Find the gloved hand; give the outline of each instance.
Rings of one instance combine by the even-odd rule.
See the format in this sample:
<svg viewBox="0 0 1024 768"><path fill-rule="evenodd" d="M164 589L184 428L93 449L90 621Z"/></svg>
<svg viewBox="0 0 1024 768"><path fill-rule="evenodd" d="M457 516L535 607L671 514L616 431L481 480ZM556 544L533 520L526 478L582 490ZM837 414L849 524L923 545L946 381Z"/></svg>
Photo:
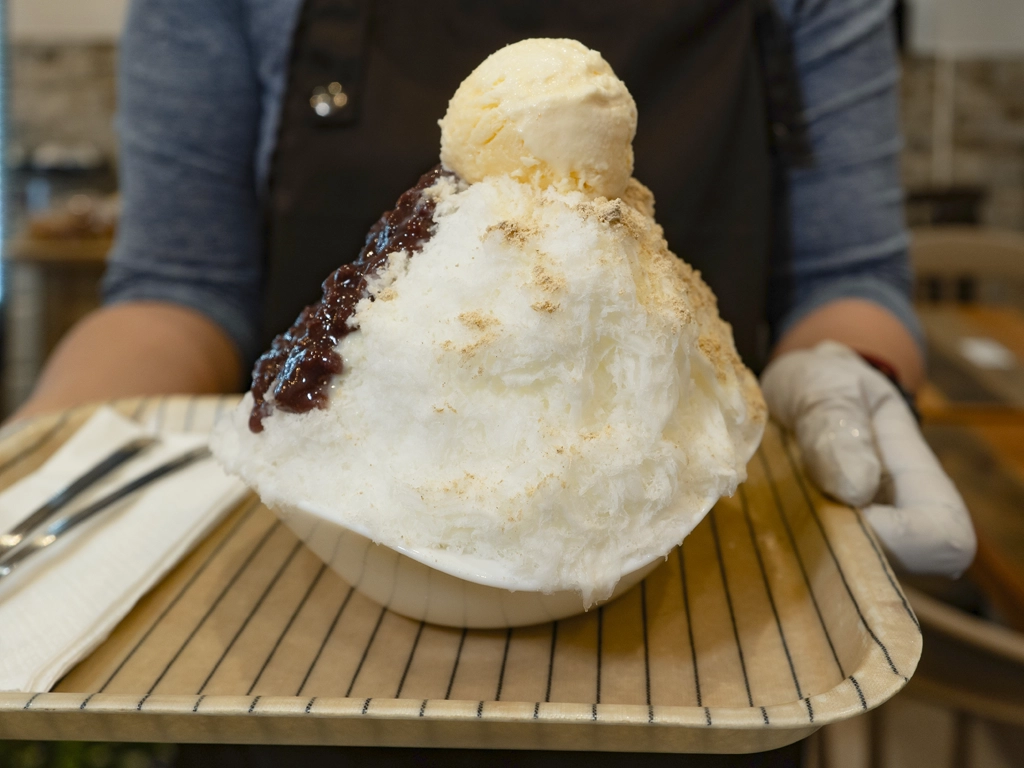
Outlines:
<svg viewBox="0 0 1024 768"><path fill-rule="evenodd" d="M826 494L861 510L894 560L910 572L959 576L972 562L976 546L975 534L963 500L922 437L914 417L896 386L847 346L828 340L811 349L788 352L771 363L762 375L762 388L770 412L783 426L794 432L810 476Z"/></svg>

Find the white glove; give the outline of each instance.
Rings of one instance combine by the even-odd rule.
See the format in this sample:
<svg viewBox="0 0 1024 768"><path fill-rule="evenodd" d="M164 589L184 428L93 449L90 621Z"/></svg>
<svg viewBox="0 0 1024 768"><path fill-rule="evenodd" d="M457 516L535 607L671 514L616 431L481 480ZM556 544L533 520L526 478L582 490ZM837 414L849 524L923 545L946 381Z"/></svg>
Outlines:
<svg viewBox="0 0 1024 768"><path fill-rule="evenodd" d="M897 388L887 378L845 345L829 341L810 349L787 353L771 363L762 376L762 388L770 412L783 426L794 432L809 474L825 493L861 510L894 560L909 572L959 576L972 562L977 544L971 520L961 497L922 437L914 417Z"/></svg>

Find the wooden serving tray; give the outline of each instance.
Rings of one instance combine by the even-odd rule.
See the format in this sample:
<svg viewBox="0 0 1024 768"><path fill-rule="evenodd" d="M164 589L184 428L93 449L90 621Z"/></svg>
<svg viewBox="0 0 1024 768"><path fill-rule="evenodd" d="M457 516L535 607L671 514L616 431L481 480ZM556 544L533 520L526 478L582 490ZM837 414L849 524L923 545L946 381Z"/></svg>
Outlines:
<svg viewBox="0 0 1024 768"><path fill-rule="evenodd" d="M107 640L48 693L0 693L0 738L356 745L635 751L743 752L777 748L808 735L824 724L853 716L884 702L906 684L921 655L921 630L873 535L858 512L826 500L811 486L801 470L795 445L772 424L737 495L723 500L661 567L624 597L584 615L544 625L509 630L469 631L427 625L388 612L350 588L312 554L253 496L239 506L127 616ZM37 420L0 436L0 489L32 471L87 419L91 407ZM218 411L235 398L180 398L119 401L120 412L174 429L209 430Z"/></svg>

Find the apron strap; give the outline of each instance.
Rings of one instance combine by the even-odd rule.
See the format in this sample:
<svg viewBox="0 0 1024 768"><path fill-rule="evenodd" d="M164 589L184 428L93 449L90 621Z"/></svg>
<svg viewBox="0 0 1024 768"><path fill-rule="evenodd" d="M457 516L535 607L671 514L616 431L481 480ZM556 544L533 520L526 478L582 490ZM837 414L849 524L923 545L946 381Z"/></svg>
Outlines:
<svg viewBox="0 0 1024 768"><path fill-rule="evenodd" d="M772 0L752 0L755 12L755 34L764 82L770 145L774 154L787 168L808 168L814 165L813 153L804 112L802 94L790 32Z"/></svg>

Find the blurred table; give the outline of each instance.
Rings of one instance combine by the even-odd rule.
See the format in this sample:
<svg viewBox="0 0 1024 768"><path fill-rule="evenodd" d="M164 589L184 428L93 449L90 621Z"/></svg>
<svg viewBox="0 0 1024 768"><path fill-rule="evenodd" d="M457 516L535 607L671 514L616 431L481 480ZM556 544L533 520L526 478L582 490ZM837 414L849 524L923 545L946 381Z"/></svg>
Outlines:
<svg viewBox="0 0 1024 768"><path fill-rule="evenodd" d="M919 406L926 421L953 421L973 423L1024 424L1024 313L1015 308L954 304L918 305L918 311L928 339L929 381L921 393Z"/></svg>
<svg viewBox="0 0 1024 768"><path fill-rule="evenodd" d="M971 572L972 579L983 588L1010 625L1024 631L1024 313L1017 308L960 304L937 304L917 307L929 342L929 380L919 399L925 435L963 494L979 532L979 556Z"/></svg>
<svg viewBox="0 0 1024 768"><path fill-rule="evenodd" d="M48 264L63 265L100 266L104 264L112 242L112 238L104 237L49 239L33 238L23 234L13 239L8 245L6 257L11 262L39 265Z"/></svg>

